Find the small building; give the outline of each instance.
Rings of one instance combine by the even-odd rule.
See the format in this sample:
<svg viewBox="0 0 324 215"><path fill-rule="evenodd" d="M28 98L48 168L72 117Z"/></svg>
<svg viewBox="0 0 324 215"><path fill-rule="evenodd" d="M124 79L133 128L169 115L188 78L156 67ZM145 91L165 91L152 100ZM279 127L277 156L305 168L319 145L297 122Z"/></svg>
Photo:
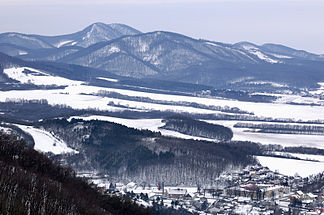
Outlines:
<svg viewBox="0 0 324 215"><path fill-rule="evenodd" d="M187 190L185 189L178 188L176 189L169 189L168 193L168 197L170 198L179 199L183 199L187 193Z"/></svg>

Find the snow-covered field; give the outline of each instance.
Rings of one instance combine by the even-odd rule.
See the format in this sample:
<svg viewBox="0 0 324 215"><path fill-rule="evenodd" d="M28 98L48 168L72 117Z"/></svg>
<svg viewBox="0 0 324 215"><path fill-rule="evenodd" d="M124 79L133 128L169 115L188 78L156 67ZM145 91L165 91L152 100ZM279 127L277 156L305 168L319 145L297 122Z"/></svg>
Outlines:
<svg viewBox="0 0 324 215"><path fill-rule="evenodd" d="M257 116L280 118L289 118L305 120L309 120L324 119L324 106L315 106L295 105L272 103L259 103L247 102L218 98L206 98L190 96L183 96L166 94L152 93L121 89L99 87L84 85L80 82L58 77L52 76L38 70L28 69L36 73L28 74L23 73L23 68L11 68L4 71L10 77L23 83L31 82L37 85L67 85L66 89L52 90L28 90L24 91L20 90L12 91L0 92L0 101L6 101L6 99L47 99L50 104L65 104L74 108L79 109L96 108L102 110L120 111L124 109L113 107L106 105L110 102L137 109L141 111L155 110L180 112L199 113L207 113L216 114L220 112L209 110L189 107L168 105L164 105L109 98L91 95L80 95L83 94L95 94L102 90L111 92L115 92L128 96L147 97L156 100L180 102L194 102L199 104L220 106L237 107L242 110L252 112Z"/></svg>
<svg viewBox="0 0 324 215"><path fill-rule="evenodd" d="M299 104L311 104L322 105L322 101L323 103L324 101L317 97L311 97L309 96L307 97L299 95L291 94L287 94L269 93L262 93L259 92L251 94L254 95L261 95L274 96L279 98L273 102L275 103L282 104L294 103ZM320 90L321 89L317 90L320 91Z"/></svg>
<svg viewBox="0 0 324 215"><path fill-rule="evenodd" d="M28 133L33 137L35 144L34 149L41 152L51 152L54 154L72 153L76 153L78 152L70 148L66 145L66 143L54 136L50 133L44 130L32 127L33 126L29 126L14 124L24 131Z"/></svg>
<svg viewBox="0 0 324 215"><path fill-rule="evenodd" d="M288 146L298 146L313 147L320 148L324 149L324 135L307 135L285 134L262 133L250 132L246 132L247 128L234 128L234 125L239 122L246 123L252 123L248 121L235 121L213 120L206 120L207 122L215 124L220 124L227 127L231 128L233 132L233 140L242 141L250 141L257 142L263 144L275 144L280 145L285 147ZM253 124L272 124L274 123L268 122L253 122ZM283 123L281 124L298 125L298 123ZM310 124L300 124L303 125L312 125Z"/></svg>
<svg viewBox="0 0 324 215"><path fill-rule="evenodd" d="M324 171L324 162L316 162L299 160L291 159L281 158L262 156L257 156L257 158L262 166L268 167L271 171L277 171L282 174L290 176L294 176L296 173L301 176L304 177L311 176L309 175L317 174Z"/></svg>
<svg viewBox="0 0 324 215"><path fill-rule="evenodd" d="M12 79L17 80L24 84L29 83L37 85L51 85L64 86L75 85L79 85L83 82L71 80L64 78L56 76L52 76L46 73L32 68L26 67L19 67L17 68L13 67L15 68L5 69L3 71L8 77ZM23 72L27 70L31 72Z"/></svg>

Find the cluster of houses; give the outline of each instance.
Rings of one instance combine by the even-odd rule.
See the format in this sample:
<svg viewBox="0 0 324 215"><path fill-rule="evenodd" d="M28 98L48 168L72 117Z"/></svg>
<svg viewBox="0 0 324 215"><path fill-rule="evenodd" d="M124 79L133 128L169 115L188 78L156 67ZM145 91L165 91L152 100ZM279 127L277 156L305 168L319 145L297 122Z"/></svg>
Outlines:
<svg viewBox="0 0 324 215"><path fill-rule="evenodd" d="M270 171L268 168L257 165L255 166L250 166L240 171L225 173L214 181L219 186L210 186L206 187L198 186L191 187L185 186L164 186L163 182L158 185L152 186L144 183L138 184L131 182L127 184L117 183L116 184L105 182L105 177L93 177L92 180L101 187L104 193L113 193L119 195L128 195L134 199L137 203L148 207L157 203L165 207L182 208L190 212L194 212L200 214L303 214L307 215L324 213L324 193L304 193L300 190L303 186L304 181L300 176L291 177L285 176L275 172Z"/></svg>

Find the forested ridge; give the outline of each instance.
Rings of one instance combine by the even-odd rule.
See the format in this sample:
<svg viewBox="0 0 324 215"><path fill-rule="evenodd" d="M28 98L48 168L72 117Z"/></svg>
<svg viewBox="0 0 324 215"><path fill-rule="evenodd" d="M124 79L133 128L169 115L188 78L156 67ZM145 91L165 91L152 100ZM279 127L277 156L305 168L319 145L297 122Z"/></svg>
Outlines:
<svg viewBox="0 0 324 215"><path fill-rule="evenodd" d="M71 168L63 167L53 161L44 155L37 152L31 148L25 145L24 141L18 139L14 136L0 133L0 214L12 215L15 214L41 214L45 215L50 214L99 214L152 214L150 209L145 209L137 205L125 197L108 196L100 194L94 187L89 185L87 181L76 177L74 172Z"/></svg>
<svg viewBox="0 0 324 215"><path fill-rule="evenodd" d="M181 133L189 135L201 137L214 139L224 141L228 141L232 139L233 135L233 133L231 129L217 124L211 124L206 122L193 119L188 117L180 116L172 116L165 119L164 118L165 125L160 128L181 132L179 133Z"/></svg>
<svg viewBox="0 0 324 215"><path fill-rule="evenodd" d="M247 142L212 142L192 140L187 140L176 138L163 136L159 133L153 132L146 130L138 130L114 123L94 120L89 121L85 121L78 119L72 119L70 122L65 119L57 119L53 120L44 120L36 125L47 130L66 142L71 147L78 151L78 154L59 155L54 158L58 160L63 160L75 169L79 171L91 171L95 170L109 175L112 180L125 182L134 181L139 183L144 182L153 184L163 181L168 184L180 184L182 183L194 185L199 184L212 184L214 180L223 171L228 169L237 168L256 162L252 155L260 154L260 148L258 144Z"/></svg>

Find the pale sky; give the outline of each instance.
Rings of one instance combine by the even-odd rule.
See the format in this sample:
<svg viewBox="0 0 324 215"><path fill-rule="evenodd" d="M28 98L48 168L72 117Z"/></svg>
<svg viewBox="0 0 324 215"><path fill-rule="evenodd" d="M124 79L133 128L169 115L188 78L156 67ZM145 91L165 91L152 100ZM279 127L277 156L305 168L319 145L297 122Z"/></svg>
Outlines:
<svg viewBox="0 0 324 215"><path fill-rule="evenodd" d="M160 30L176 32L193 37L228 43L234 43L242 41L249 41L260 45L266 43L276 43L324 55L324 0L0 0L0 33L7 32L18 32L31 34L56 35L76 32L95 22L114 23L123 23L145 32Z"/></svg>

